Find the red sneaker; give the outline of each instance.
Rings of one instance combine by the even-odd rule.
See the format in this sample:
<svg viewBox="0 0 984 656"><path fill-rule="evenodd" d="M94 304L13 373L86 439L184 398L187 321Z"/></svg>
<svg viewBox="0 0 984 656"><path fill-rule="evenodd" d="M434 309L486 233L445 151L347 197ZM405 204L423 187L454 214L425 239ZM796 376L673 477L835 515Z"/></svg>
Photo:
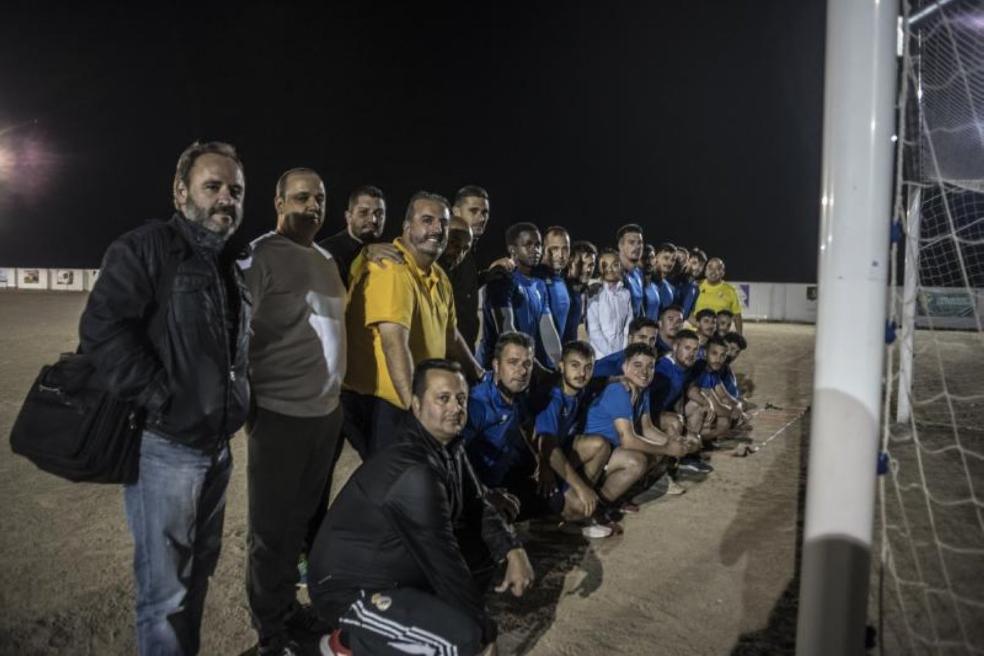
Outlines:
<svg viewBox="0 0 984 656"><path fill-rule="evenodd" d="M322 636L319 642L319 652L321 656L352 656L353 652L342 644L341 637L341 633L340 629L335 629L332 633Z"/></svg>

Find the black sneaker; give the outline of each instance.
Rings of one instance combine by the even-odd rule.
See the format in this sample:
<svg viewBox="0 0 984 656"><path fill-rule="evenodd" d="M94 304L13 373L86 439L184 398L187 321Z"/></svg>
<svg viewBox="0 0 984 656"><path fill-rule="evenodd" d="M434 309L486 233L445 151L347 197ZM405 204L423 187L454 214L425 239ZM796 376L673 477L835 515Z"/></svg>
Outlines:
<svg viewBox="0 0 984 656"><path fill-rule="evenodd" d="M301 656L302 652L300 647L295 641L291 640L283 641L283 639L269 641L265 644L258 645L256 652L258 656Z"/></svg>
<svg viewBox="0 0 984 656"><path fill-rule="evenodd" d="M691 456L686 456L679 461L678 469L689 472L702 474L706 474L714 471L714 468L710 465L702 461L699 457Z"/></svg>
<svg viewBox="0 0 984 656"><path fill-rule="evenodd" d="M334 627L319 617L310 606L299 605L286 619L284 623L286 628L291 635L296 635L300 634L302 637L319 636L331 632Z"/></svg>

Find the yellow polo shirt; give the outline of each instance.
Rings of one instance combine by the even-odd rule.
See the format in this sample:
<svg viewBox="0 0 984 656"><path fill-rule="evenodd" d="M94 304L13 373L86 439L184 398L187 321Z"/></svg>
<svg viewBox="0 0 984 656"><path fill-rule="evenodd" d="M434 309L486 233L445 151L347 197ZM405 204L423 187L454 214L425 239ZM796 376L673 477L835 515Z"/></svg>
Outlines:
<svg viewBox="0 0 984 656"><path fill-rule="evenodd" d="M716 313L722 310L729 310L736 316L741 314L742 306L737 292L733 286L723 281L715 285L710 284L706 279L701 281L699 295L693 311L694 315L702 309L709 308Z"/></svg>
<svg viewBox="0 0 984 656"><path fill-rule="evenodd" d="M346 313L348 360L345 387L360 394L372 395L404 408L390 377L376 324L387 322L399 324L409 329L409 346L414 364L429 358L444 358L453 339L456 326L453 291L446 273L435 263L426 274L420 267L398 237L393 243L406 259L404 264L389 262L378 264L367 261L362 253L353 261Z"/></svg>

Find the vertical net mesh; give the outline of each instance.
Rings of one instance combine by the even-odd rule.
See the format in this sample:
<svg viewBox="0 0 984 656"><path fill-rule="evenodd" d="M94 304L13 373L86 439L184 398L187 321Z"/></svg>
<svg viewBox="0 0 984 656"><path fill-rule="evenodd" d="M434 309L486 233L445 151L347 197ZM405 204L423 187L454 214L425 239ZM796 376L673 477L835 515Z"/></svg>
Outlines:
<svg viewBox="0 0 984 656"><path fill-rule="evenodd" d="M889 349L883 442L889 469L880 480L881 583L879 607L885 653L934 654L984 654L984 335L981 315L984 310L984 0L907 3L902 24L905 51L901 65L896 196L894 205L902 227L897 245L903 270L896 279L890 316L902 327L901 336Z"/></svg>

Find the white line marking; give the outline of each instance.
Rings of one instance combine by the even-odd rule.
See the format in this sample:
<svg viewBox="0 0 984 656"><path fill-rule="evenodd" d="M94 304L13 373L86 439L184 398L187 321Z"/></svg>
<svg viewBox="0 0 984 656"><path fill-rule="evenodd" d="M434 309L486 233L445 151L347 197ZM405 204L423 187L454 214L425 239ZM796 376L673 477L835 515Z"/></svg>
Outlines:
<svg viewBox="0 0 984 656"><path fill-rule="evenodd" d="M806 413L802 412L796 416L781 427L777 430L768 438L764 441L760 443L760 446L764 446L766 445L783 432L791 425L802 418Z"/></svg>

